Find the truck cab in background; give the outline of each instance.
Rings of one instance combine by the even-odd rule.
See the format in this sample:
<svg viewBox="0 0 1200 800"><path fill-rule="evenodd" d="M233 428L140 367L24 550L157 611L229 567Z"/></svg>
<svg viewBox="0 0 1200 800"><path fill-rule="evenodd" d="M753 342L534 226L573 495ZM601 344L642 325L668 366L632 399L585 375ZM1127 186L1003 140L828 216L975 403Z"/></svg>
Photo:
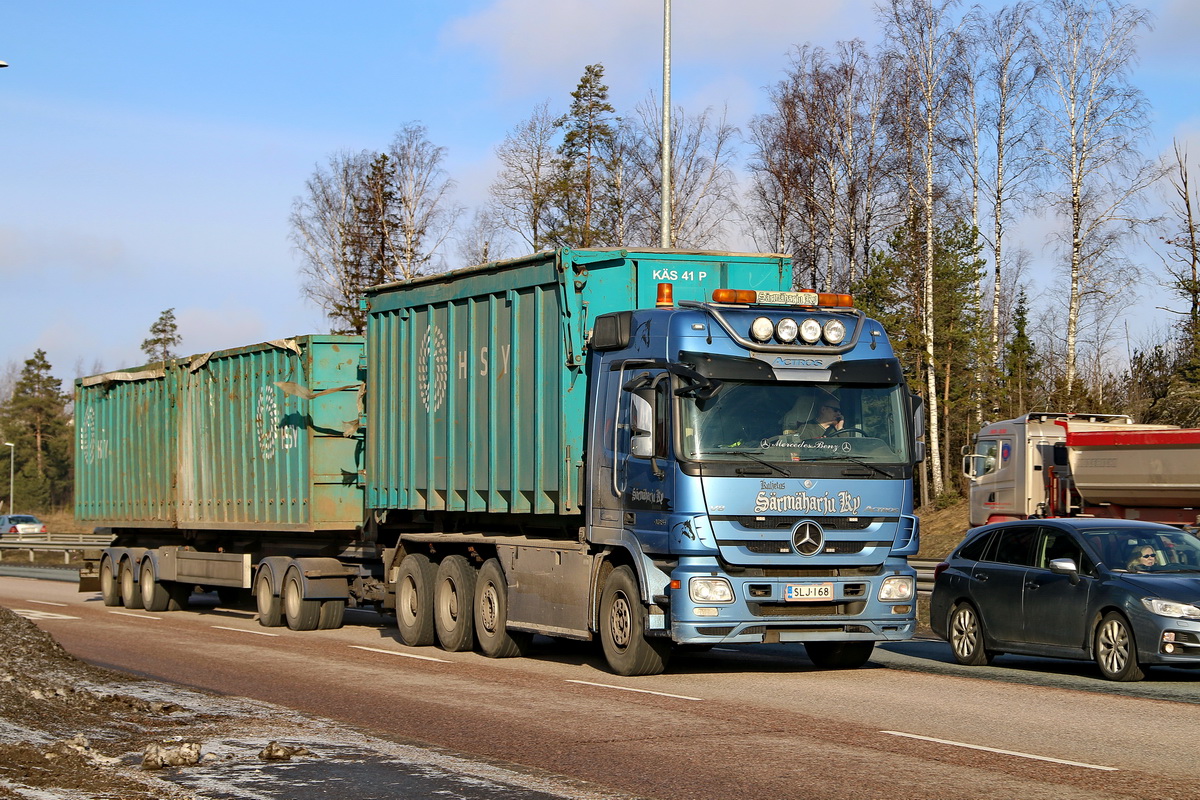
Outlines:
<svg viewBox="0 0 1200 800"><path fill-rule="evenodd" d="M1200 511L1200 431L1165 425L1139 425L1126 415L1083 414L1040 412L986 425L975 435L975 445L963 447L963 472L969 480L970 520L972 527L999 521L1051 516L1093 516L1145 520L1183 526L1196 525Z"/></svg>

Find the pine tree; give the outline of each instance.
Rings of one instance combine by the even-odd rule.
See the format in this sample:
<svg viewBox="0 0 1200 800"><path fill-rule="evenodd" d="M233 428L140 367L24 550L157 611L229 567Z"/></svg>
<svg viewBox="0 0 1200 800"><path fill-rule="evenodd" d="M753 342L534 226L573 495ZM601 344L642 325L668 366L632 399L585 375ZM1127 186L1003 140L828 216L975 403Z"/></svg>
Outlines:
<svg viewBox="0 0 1200 800"><path fill-rule="evenodd" d="M150 338L145 339L141 345L141 349L151 361L166 361L176 357L174 350L182 341L182 337L178 334L177 325L173 308L169 308L161 313L158 319L150 328Z"/></svg>
<svg viewBox="0 0 1200 800"><path fill-rule="evenodd" d="M600 63L587 66L577 88L572 94L573 101L569 111L558 123L565 132L558 153L558 176L556 181L557 221L552 237L557 243L568 246L586 247L604 244L602 232L610 227L601 218L601 209L605 206L604 193L608 180L605 159L615 149L614 107L608 102L608 88L603 82L604 67Z"/></svg>
<svg viewBox="0 0 1200 800"><path fill-rule="evenodd" d="M15 494L23 508L31 510L45 510L68 502L71 495L71 438L66 409L69 397L62 391L60 380L53 377L45 352L39 349L25 364L9 401L0 408L0 426L5 440L14 444ZM5 489L9 489L5 469L4 480Z"/></svg>

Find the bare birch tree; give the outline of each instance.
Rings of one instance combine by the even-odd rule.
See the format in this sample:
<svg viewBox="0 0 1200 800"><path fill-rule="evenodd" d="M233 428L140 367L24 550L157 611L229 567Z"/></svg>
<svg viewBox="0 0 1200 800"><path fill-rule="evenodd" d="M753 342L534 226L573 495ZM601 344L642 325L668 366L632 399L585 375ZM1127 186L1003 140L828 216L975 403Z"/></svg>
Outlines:
<svg viewBox="0 0 1200 800"><path fill-rule="evenodd" d="M364 271L363 240L359 230L359 203L363 194L362 184L371 160L371 154L364 151L359 153L341 152L331 156L327 166L318 166L305 184L305 193L294 200L290 217L291 239L302 260L303 294L319 306L331 321L334 333L362 333L365 321L357 308L360 294L373 280Z"/></svg>
<svg viewBox="0 0 1200 800"><path fill-rule="evenodd" d="M957 0L893 0L886 14L888 35L899 58L906 63L906 71L912 83L923 176L923 207L925 236L923 300L926 400L929 412L930 489L935 497L944 493L945 484L940 447L941 427L936 380L937 374L934 320L935 276L935 189L938 177L940 146L939 136L953 93L957 88L961 59L960 24L950 17L950 13L958 4Z"/></svg>
<svg viewBox="0 0 1200 800"><path fill-rule="evenodd" d="M548 100L535 107L532 115L508 133L504 140L495 150L501 165L500 172L490 188L490 204L497 223L520 237L534 253L547 245L551 222L549 216L554 204L554 174L557 134L557 117L551 113Z"/></svg>
<svg viewBox="0 0 1200 800"><path fill-rule="evenodd" d="M723 239L725 222L734 216L736 208L736 188L732 165L735 156L734 143L737 131L728 122L724 112L717 118L709 108L696 115L689 115L677 106L672 113L673 140L671 147L671 247L696 248L713 247ZM661 178L659 167L662 142L661 129L662 107L653 99L647 99L637 106L632 122L634 140L639 144L629 152L643 194L640 240L652 243L658 230Z"/></svg>
<svg viewBox="0 0 1200 800"><path fill-rule="evenodd" d="M1133 270L1131 264L1121 264L1120 247L1130 229L1131 209L1143 190L1157 177L1157 172L1138 155L1136 144L1146 135L1145 97L1128 79L1135 56L1137 34L1148 26L1149 16L1145 10L1107 0L1051 0L1042 6L1038 15L1039 36L1034 40L1046 89L1042 109L1050 135L1042 150L1061 187L1050 196L1069 222L1064 238L1069 258L1063 384L1068 395L1075 390L1081 319L1089 300L1093 308L1105 309L1111 271L1118 265Z"/></svg>
<svg viewBox="0 0 1200 800"><path fill-rule="evenodd" d="M1191 180L1186 146L1176 140L1174 144L1174 162L1170 165L1169 194L1168 205L1170 210L1169 229L1163 240L1168 249L1163 258L1166 269L1171 279L1170 289L1186 303L1184 331L1184 344L1188 358L1200 366L1200 236L1198 214L1200 210L1200 195Z"/></svg>
<svg viewBox="0 0 1200 800"><path fill-rule="evenodd" d="M464 210L449 197L455 186L442 166L447 149L433 144L428 138L426 127L412 122L397 133L387 152L393 164L395 216L399 226L388 230L398 280L408 280L431 271L438 251L446 241Z"/></svg>

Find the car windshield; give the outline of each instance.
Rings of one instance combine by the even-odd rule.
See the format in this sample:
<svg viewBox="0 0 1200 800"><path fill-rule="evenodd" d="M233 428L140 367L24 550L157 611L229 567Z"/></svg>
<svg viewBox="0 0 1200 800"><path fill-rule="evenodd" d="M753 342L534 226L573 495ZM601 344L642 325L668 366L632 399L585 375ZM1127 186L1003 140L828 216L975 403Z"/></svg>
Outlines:
<svg viewBox="0 0 1200 800"><path fill-rule="evenodd" d="M1095 529L1082 531L1083 538L1109 568L1120 571L1158 573L1200 572L1200 541L1194 536L1181 530L1171 529L1125 528L1115 527L1111 529Z"/></svg>
<svg viewBox="0 0 1200 800"><path fill-rule="evenodd" d="M737 462L749 460L775 462L830 461L876 464L902 464L910 461L904 399L901 387L895 385L881 386L724 381L716 395L707 398L681 397L681 451L688 460Z"/></svg>

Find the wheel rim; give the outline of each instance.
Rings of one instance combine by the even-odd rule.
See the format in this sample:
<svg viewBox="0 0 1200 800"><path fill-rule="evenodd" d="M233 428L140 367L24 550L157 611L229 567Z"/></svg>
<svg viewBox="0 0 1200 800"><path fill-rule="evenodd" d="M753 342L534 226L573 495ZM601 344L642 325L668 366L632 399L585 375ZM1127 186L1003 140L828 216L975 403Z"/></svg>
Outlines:
<svg viewBox="0 0 1200 800"><path fill-rule="evenodd" d="M285 586L284 598L285 610L289 618L293 620L298 619L300 615L300 595L299 588L295 579L290 579Z"/></svg>
<svg viewBox="0 0 1200 800"><path fill-rule="evenodd" d="M488 582L481 593L480 620L483 630L490 635L495 634L497 627L497 620L499 616L497 591L494 584Z"/></svg>
<svg viewBox="0 0 1200 800"><path fill-rule="evenodd" d="M134 584L132 568L127 564L122 566L121 571L121 583L122 597L126 598L133 597L134 593Z"/></svg>
<svg viewBox="0 0 1200 800"><path fill-rule="evenodd" d="M1098 660L1105 671L1111 674L1119 674L1127 665L1129 658L1129 650L1130 644L1128 632L1123 624L1118 620L1108 620L1102 625L1098 639Z"/></svg>
<svg viewBox="0 0 1200 800"><path fill-rule="evenodd" d="M261 576L257 582L255 591L257 607L260 616L266 616L270 614L272 598L269 582L265 576Z"/></svg>
<svg viewBox="0 0 1200 800"><path fill-rule="evenodd" d="M459 600L457 588L453 580L448 579L443 582L438 605L438 613L443 627L449 630L455 628L459 615Z"/></svg>
<svg viewBox="0 0 1200 800"><path fill-rule="evenodd" d="M956 654L962 658L969 658L974 654L978 640L978 626L974 614L968 609L961 609L955 614L952 622L951 639Z"/></svg>
<svg viewBox="0 0 1200 800"><path fill-rule="evenodd" d="M623 592L618 592L614 597L611 611L609 617L609 626L611 636L614 646L621 650L627 649L632 639L632 613L628 598Z"/></svg>

